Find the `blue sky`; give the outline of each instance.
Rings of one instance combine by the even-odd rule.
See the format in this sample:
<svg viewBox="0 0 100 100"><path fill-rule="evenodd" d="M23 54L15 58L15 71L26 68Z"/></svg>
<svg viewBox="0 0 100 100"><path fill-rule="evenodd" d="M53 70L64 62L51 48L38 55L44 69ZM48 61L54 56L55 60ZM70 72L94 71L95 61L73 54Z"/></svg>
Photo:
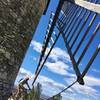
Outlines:
<svg viewBox="0 0 100 100"><path fill-rule="evenodd" d="M75 74L73 70L72 65L63 40L61 36L60 37L51 53L51 54L44 66L36 82L40 82L42 84L42 88L43 92L42 93L46 95L51 96L57 93L74 81L76 78ZM33 80L34 74L34 73L36 69L40 55L42 45L44 37L45 36L49 18L50 16L51 11L55 12L58 2L58 0L51 0L51 1L47 14L42 16L39 23L35 33L35 35L32 40L28 49L25 57L18 75L16 82L17 83L19 79L23 77L27 74L31 77L30 82L29 80L30 86ZM63 98L63 100L85 100L99 100L100 96L100 66L99 68L100 62L100 52L99 54L96 58L96 59L92 65L86 77L84 77L85 83L87 83L83 86L79 85L78 83L74 85L74 86L64 93L62 94ZM89 56L85 56L84 59L87 59L81 62L80 67L79 65L81 72L84 68L84 67L89 59L94 49L92 48L96 48L99 43L100 45L100 31L99 29L98 33L95 38L94 41L90 47L86 54ZM100 15L98 15L90 31L88 36L87 36L85 41L79 51L79 52L83 49L85 44L88 40L89 39L92 32L95 28L97 23L100 22ZM79 57L79 53L75 55L76 59ZM82 32L83 34L87 27L87 26L86 26ZM88 19L91 19L91 15L90 18ZM88 20L87 25L89 22ZM74 51L74 48L73 49Z"/></svg>

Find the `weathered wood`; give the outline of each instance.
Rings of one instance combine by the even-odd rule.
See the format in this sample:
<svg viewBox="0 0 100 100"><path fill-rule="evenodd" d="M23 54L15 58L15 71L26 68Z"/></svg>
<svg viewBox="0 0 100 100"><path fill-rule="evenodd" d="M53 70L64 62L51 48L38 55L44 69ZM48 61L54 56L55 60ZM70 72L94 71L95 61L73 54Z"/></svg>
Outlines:
<svg viewBox="0 0 100 100"><path fill-rule="evenodd" d="M100 14L100 4L95 4L87 1L79 0L74 0L74 3L89 10Z"/></svg>

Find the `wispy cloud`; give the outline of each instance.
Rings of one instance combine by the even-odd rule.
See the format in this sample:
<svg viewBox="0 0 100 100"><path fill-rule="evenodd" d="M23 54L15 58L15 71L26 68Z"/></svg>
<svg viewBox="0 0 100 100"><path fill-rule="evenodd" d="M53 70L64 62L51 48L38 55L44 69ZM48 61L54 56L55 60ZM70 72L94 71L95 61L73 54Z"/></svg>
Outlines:
<svg viewBox="0 0 100 100"><path fill-rule="evenodd" d="M86 84L83 86L82 86L77 83L71 88L67 90L67 91L62 94L63 98L62 100L67 100L65 99L72 100L77 100L75 99L79 100L81 99L82 100L99 100L98 98L100 97L99 93L94 87L94 86L98 86L98 87L100 86L99 82L100 84L100 79L90 76L86 76L84 79ZM67 80L68 79L65 79L66 83L67 83L66 86L60 83L58 83L54 80L48 77L40 75L37 80L36 83L38 82L42 84L42 91L43 89L42 93L49 96L52 96L59 92L63 89L69 85L67 84L70 84L74 81L75 81L76 78L75 75ZM34 74L30 73L32 72L23 68L21 68L19 73L18 78L19 79L23 77L27 74L29 75L30 79L29 84L31 85L32 82L34 77Z"/></svg>
<svg viewBox="0 0 100 100"><path fill-rule="evenodd" d="M70 58L68 54L65 50L61 49L62 48L55 47L52 51L50 57L56 61L60 60L59 59L59 58L63 60L64 62L66 59L66 62L71 62Z"/></svg>
<svg viewBox="0 0 100 100"><path fill-rule="evenodd" d="M60 61L58 61L54 63L49 62L45 63L45 66L47 66L48 70L57 74L64 75L68 75L72 76L74 74L68 73L69 68L70 70L69 66L64 63Z"/></svg>
<svg viewBox="0 0 100 100"><path fill-rule="evenodd" d="M85 84L88 86L93 86L91 87L95 86L98 86L100 89L100 79L92 76L86 76L85 78L84 76Z"/></svg>
<svg viewBox="0 0 100 100"><path fill-rule="evenodd" d="M23 68L20 68L19 75L25 76L26 75L27 75L30 77L34 75L29 71Z"/></svg>
<svg viewBox="0 0 100 100"><path fill-rule="evenodd" d="M61 49L62 48L55 47L52 51L49 57L50 57L55 60L55 61L59 59L59 57L65 60L65 59L70 62L71 62L70 59L70 58L67 52L66 51ZM39 53L41 52L42 48L42 44L36 41L32 40L30 46L30 47L34 48L32 49ZM50 48L47 48L46 54L47 54Z"/></svg>
<svg viewBox="0 0 100 100"><path fill-rule="evenodd" d="M78 84L78 83L74 85L71 89L72 89L75 95L75 97L76 99L79 95L84 96L87 98L88 98L90 99L89 100L91 100L90 98L93 98L92 99L93 100L98 100L99 96L100 97L98 89L97 91L94 86L99 87L100 89L100 85L99 82L100 84L100 79L99 79L95 77L90 76L86 76L84 77L85 85L83 86ZM69 79L67 82L65 78L65 80L67 84L69 84L75 81L76 79L74 76L73 78L69 78ZM85 100L84 98L83 100Z"/></svg>
<svg viewBox="0 0 100 100"><path fill-rule="evenodd" d="M100 72L100 70L94 69L92 69L92 71L99 74Z"/></svg>
<svg viewBox="0 0 100 100"><path fill-rule="evenodd" d="M95 89L95 87L96 87L100 88L100 79L99 79L95 77L90 76L86 76L85 78L84 76L85 84L84 86L79 85L78 83L76 84L71 88L67 91L62 94L63 96L63 100L81 100L79 99L84 100L99 100L100 96L98 90ZM55 47L52 51L49 57L51 60L47 60L47 63L46 61L45 65L49 71L50 71L57 74L62 75L71 76L67 79L65 79L66 83L66 85L67 87L69 83L70 84L74 81L76 80L76 75L68 72L71 70L72 70L71 67L71 63L70 58L68 54L65 50L61 49L62 48ZM36 80L39 82L43 85L43 93L44 93L50 96L51 95L53 95L59 92L60 91L64 88L65 88L65 85L58 83L51 79L44 76L38 76L40 77ZM34 41L31 42L31 46L36 52L40 53L42 48L42 44L38 42ZM49 50L49 48L47 48L46 55ZM52 63L51 59L52 60L54 61ZM95 71L97 71L96 69Z"/></svg>
<svg viewBox="0 0 100 100"><path fill-rule="evenodd" d="M35 51L40 53L42 49L42 44L36 41L32 40L30 44L30 48L31 47L34 49L32 50L36 50Z"/></svg>
<svg viewBox="0 0 100 100"><path fill-rule="evenodd" d="M36 83L38 83L39 82L42 86L42 91L43 89L42 93L47 95L50 96L54 95L55 94L62 89L66 87L62 84L60 83L58 83L52 79L45 76L40 75L37 79ZM30 86L31 87L32 87L32 83L34 78L34 74L30 73L32 72L23 68L21 68L18 75L16 82L17 85L18 83L17 82L22 78L26 76L27 74L30 78L29 82ZM49 89L50 89L50 90L49 91Z"/></svg>
<svg viewBox="0 0 100 100"><path fill-rule="evenodd" d="M70 63L71 64L70 58L67 52L66 51L61 49L61 48L56 47L54 48L53 49L49 57L49 58L55 62L52 63L51 61L47 61L45 64L45 65L48 69L50 71L57 74L64 75L69 75L68 72L69 68L71 71L71 69L68 64L65 63ZM30 45L33 49L34 50L39 53L40 53L42 48L42 44L36 41L32 40L31 45ZM45 55L48 53L49 49L48 47Z"/></svg>
<svg viewBox="0 0 100 100"><path fill-rule="evenodd" d="M39 76L39 79L38 77L37 82L40 82L42 85L43 90L43 94L45 94L49 96L55 95L56 93L60 91L64 88L66 87L63 85L64 84L58 83L52 79L49 78L45 76Z"/></svg>

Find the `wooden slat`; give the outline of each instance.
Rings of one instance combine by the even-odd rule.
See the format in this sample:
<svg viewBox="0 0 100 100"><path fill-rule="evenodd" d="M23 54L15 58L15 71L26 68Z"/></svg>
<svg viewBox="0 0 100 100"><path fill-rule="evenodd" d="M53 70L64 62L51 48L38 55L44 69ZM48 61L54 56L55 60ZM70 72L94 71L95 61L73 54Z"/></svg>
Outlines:
<svg viewBox="0 0 100 100"><path fill-rule="evenodd" d="M82 76L83 77L86 75L92 64L95 59L100 51L100 43L99 45L96 49L93 55L90 60L86 66L85 70L83 71Z"/></svg>
<svg viewBox="0 0 100 100"><path fill-rule="evenodd" d="M63 40L64 38L65 45L68 51L68 53L70 56L70 58L72 62L74 70L77 76L77 81L80 83L78 84L84 85L84 81L82 77L81 76L80 70L79 69L77 65L74 57L68 43L67 42L67 41L63 34L62 33Z"/></svg>
<svg viewBox="0 0 100 100"><path fill-rule="evenodd" d="M81 0L74 0L74 2L72 3L74 3L89 10L100 14L100 4L95 4L87 1ZM69 1L71 0L67 0Z"/></svg>

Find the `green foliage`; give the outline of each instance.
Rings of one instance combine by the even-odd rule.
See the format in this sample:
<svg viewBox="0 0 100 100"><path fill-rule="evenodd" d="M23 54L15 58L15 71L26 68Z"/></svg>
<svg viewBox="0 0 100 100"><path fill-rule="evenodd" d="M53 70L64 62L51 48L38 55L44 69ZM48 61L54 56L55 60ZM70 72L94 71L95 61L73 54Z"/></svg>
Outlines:
<svg viewBox="0 0 100 100"><path fill-rule="evenodd" d="M40 83L39 83L34 87L33 87L31 91L28 92L30 93L27 93L23 92L16 96L18 97L14 98L12 99L14 100L40 100L41 93L42 91L42 87ZM59 94L55 96L51 99L49 100L62 100L62 98L61 94ZM12 97L11 96L11 98L12 98Z"/></svg>
<svg viewBox="0 0 100 100"><path fill-rule="evenodd" d="M55 96L51 99L54 100L61 100L62 98L61 94L59 94Z"/></svg>
<svg viewBox="0 0 100 100"><path fill-rule="evenodd" d="M42 86L38 83L36 87L33 87L31 91L26 95L24 96L24 100L40 100L41 90L42 92L41 87Z"/></svg>

